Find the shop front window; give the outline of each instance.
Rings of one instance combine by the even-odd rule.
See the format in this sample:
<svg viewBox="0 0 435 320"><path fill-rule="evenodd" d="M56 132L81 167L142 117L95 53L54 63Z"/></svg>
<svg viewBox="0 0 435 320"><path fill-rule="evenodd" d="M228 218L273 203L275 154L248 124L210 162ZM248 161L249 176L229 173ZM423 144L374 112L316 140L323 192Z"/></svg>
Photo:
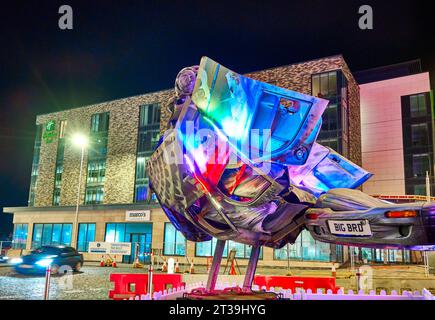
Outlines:
<svg viewBox="0 0 435 320"><path fill-rule="evenodd" d="M26 247L27 238L28 230L28 224L16 224L14 225L13 242L13 248L18 249L25 249Z"/></svg>
<svg viewBox="0 0 435 320"><path fill-rule="evenodd" d="M176 229L170 222L165 223L164 238L164 245L163 254L168 255L185 256L186 252L186 240L182 233Z"/></svg>
<svg viewBox="0 0 435 320"><path fill-rule="evenodd" d="M80 252L87 252L88 250L89 242L91 242L95 241L95 223L80 223L79 225L79 229L77 246L77 250Z"/></svg>
<svg viewBox="0 0 435 320"><path fill-rule="evenodd" d="M236 258L249 259L252 248L252 246L232 241L227 241L227 242L224 248L223 257L228 257L228 252L232 250L232 249L236 250ZM207 241L203 242L197 242L195 245L195 256L202 257L210 257L214 255L215 247L216 247L217 239L212 237L212 240ZM262 259L263 255L263 251L261 248L259 258Z"/></svg>
<svg viewBox="0 0 435 320"><path fill-rule="evenodd" d="M71 244L72 224L34 224L34 228L32 242L32 248L37 248L42 246L51 245L61 245L70 246Z"/></svg>
<svg viewBox="0 0 435 320"><path fill-rule="evenodd" d="M310 234L308 230L303 230L299 236L296 240L295 243L284 247L280 249L274 249L274 259L279 260L286 260L288 259L293 260L316 261L323 261L327 262L334 261L342 261L342 247L339 245L332 245L327 243L321 242L314 240ZM335 252L333 255L331 250L332 246L335 246Z"/></svg>

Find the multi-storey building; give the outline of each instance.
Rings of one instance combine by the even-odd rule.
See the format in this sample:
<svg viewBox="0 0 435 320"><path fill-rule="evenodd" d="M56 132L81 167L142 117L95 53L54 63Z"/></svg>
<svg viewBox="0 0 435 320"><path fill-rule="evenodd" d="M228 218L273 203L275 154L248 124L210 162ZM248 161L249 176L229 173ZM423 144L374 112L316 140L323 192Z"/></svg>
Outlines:
<svg viewBox="0 0 435 320"><path fill-rule="evenodd" d="M367 70L359 73L355 76L359 79L361 98L362 166L375 175L363 185L363 189L366 193L388 195L426 195L426 172L428 172L431 182L431 192L434 196L434 159L433 119L434 119L432 94L428 72L422 72L419 60Z"/></svg>
<svg viewBox="0 0 435 320"><path fill-rule="evenodd" d="M5 208L4 212L13 214L15 228L14 237L15 245L27 250L45 244L63 244L75 246L82 252L87 252L89 242L96 241L140 243L140 252L146 253L153 249L165 256L178 257L182 263L185 256L197 263L206 264L206 258L212 255L215 242L189 243L169 222L156 201L148 195L145 165L170 115L166 105L174 93L172 89L158 92L37 116L37 126L28 207ZM300 92L326 98L330 103L323 117L323 125L319 138L320 142L333 148L358 164L362 165L361 148L360 95L358 85L341 55L254 72L246 76ZM316 242L305 230L294 244L279 249L263 248L259 264L271 266L287 266L288 260L292 266L329 266L333 262L341 262L347 259L347 249L341 246ZM75 132L86 133L91 144L85 149L80 191L78 185L81 163L81 151L70 142ZM229 241L226 249L235 248L241 264L245 264L250 252L249 246ZM78 225L74 225L77 200L79 205ZM86 253L85 259L95 260L100 258ZM142 216L131 215L132 211L142 211ZM124 256L124 261L132 261L132 256Z"/></svg>

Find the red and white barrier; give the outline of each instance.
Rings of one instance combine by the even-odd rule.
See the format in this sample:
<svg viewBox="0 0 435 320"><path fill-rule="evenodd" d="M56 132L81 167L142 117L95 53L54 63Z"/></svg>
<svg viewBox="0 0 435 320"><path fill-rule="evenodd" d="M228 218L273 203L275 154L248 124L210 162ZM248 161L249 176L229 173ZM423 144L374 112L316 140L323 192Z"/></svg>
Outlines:
<svg viewBox="0 0 435 320"><path fill-rule="evenodd" d="M378 296L373 289L368 294L362 291L356 293L352 290L348 290L346 294L341 288L336 294L329 290L325 293L320 289L313 293L311 289L306 290L298 289L296 293L289 289L284 290L280 288L275 290L272 286L269 291L281 294L282 298L292 300L435 300L435 298L426 288L421 291L412 292L406 291L400 294L393 290L388 294L382 290ZM197 288L203 287L203 283L195 283L185 286L153 293L153 298L148 294L134 297L128 300L174 300L183 296L184 293L188 293ZM216 289L221 289L229 287L228 283L217 283ZM254 285L252 290L256 291L260 290L260 287ZM266 290L263 286L262 290Z"/></svg>

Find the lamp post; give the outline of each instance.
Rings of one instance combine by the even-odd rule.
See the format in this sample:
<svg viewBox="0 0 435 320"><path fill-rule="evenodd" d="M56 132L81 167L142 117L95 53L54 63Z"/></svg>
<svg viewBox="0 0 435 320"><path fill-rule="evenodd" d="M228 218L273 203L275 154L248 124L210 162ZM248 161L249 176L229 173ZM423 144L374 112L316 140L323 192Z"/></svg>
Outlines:
<svg viewBox="0 0 435 320"><path fill-rule="evenodd" d="M76 134L73 138L73 143L77 146L81 148L81 156L80 167L78 184L77 191L76 208L75 212L74 229L73 233L72 246L77 243L78 237L78 218L79 214L80 196L82 177L83 166L84 158L84 151L88 144L88 140L86 136L82 134Z"/></svg>

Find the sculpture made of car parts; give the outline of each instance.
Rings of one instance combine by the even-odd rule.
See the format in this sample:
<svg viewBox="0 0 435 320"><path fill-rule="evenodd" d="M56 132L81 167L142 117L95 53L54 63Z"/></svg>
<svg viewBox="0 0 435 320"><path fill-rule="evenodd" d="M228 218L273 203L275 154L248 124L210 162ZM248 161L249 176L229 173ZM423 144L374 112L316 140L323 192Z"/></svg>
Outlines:
<svg viewBox="0 0 435 320"><path fill-rule="evenodd" d="M261 245L279 249L288 243L294 243L303 228L307 228L316 240L332 243L368 247L431 250L435 241L435 203L394 204L374 198L355 189L370 178L371 174L332 150L315 142L321 126L323 113L329 101L244 77L203 56L200 66L185 68L178 74L175 85L175 96L167 129L147 164L151 188L169 219L187 239L196 242L209 240L213 237L218 239L206 290L214 289L226 240L252 245L251 255L245 277L244 289L250 290L259 256Z"/></svg>

